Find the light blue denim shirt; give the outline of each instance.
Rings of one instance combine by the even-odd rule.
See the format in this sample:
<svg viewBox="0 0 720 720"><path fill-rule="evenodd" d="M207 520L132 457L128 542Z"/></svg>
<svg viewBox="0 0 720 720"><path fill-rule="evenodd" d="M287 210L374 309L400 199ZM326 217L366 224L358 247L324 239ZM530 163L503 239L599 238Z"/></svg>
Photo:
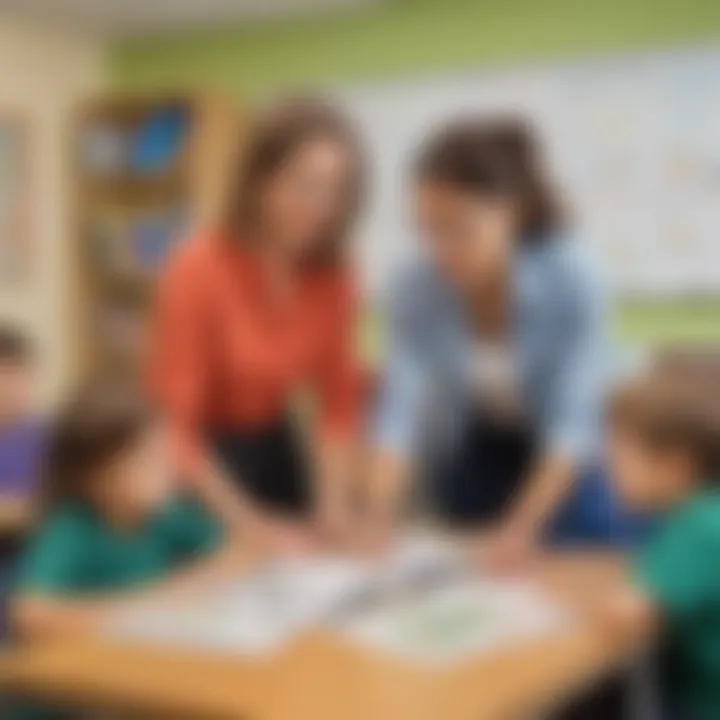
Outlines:
<svg viewBox="0 0 720 720"><path fill-rule="evenodd" d="M601 440L601 415L604 392L609 375L610 355L606 329L606 302L599 276L579 241L559 235L536 244L520 245L514 258L512 276L513 320L512 348L519 367L523 400L533 428L547 452L556 452L579 463L592 458ZM473 391L471 366L477 342L469 327L460 300L427 259L420 259L403 271L392 288L387 309L388 353L373 428L375 445L405 456L419 451L425 456L450 451L471 412L476 412L481 401Z"/></svg>

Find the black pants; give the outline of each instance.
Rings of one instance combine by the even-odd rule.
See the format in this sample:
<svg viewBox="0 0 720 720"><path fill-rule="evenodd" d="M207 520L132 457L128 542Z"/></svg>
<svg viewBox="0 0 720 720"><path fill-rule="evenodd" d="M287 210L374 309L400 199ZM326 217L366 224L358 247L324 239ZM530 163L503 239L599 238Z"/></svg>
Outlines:
<svg viewBox="0 0 720 720"><path fill-rule="evenodd" d="M310 494L307 456L298 432L290 420L284 418L265 429L251 431L221 430L210 433L210 444L223 467L242 490L261 506L272 512L290 515L301 515L308 511L310 504Z"/></svg>
<svg viewBox="0 0 720 720"><path fill-rule="evenodd" d="M525 426L502 425L482 418L476 418L469 423L455 451L450 458L433 473L432 483L435 503L442 516L452 524L477 526L500 519L519 490L533 460L535 452L535 441L533 432Z"/></svg>

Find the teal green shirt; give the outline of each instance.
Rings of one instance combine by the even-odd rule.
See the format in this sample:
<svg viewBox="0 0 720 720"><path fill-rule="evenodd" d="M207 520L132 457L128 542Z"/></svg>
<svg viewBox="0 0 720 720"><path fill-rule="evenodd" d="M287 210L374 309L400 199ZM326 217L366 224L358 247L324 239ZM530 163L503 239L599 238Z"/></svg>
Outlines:
<svg viewBox="0 0 720 720"><path fill-rule="evenodd" d="M55 509L41 523L21 557L18 582L20 592L70 596L79 594L109 592L139 587L157 580L192 558L210 552L218 545L221 534L219 525L198 505L185 498L173 500L133 530L119 530L110 526L88 506L80 504L66 504Z"/></svg>
<svg viewBox="0 0 720 720"><path fill-rule="evenodd" d="M218 546L222 535L219 524L197 504L184 498L171 501L134 530L122 531L113 528L88 506L80 504L66 504L55 509L41 522L20 559L18 586L20 592L60 596L74 596L131 589L152 583L189 560L210 552ZM24 705L10 708L10 716L15 720L54 720L65 717L64 713L36 706Z"/></svg>
<svg viewBox="0 0 720 720"><path fill-rule="evenodd" d="M636 565L636 573L641 586L659 608L667 624L672 664L671 687L680 709L690 717L702 720L717 720L720 716L720 490L708 490L700 493L683 504L669 519L658 535L639 555Z"/></svg>

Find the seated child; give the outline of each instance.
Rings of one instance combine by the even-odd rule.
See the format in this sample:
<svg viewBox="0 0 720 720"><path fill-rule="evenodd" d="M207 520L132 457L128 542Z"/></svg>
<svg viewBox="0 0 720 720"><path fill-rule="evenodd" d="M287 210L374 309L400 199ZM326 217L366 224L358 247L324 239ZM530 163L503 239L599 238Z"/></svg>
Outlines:
<svg viewBox="0 0 720 720"><path fill-rule="evenodd" d="M609 460L619 496L629 507L663 513L664 521L633 563L629 586L607 601L604 613L612 629L633 632L663 630L671 663L667 691L670 697L671 717L681 720L708 720L720 718L720 414L720 385L704 373L668 371L654 371L618 390L609 407Z"/></svg>
<svg viewBox="0 0 720 720"><path fill-rule="evenodd" d="M20 559L19 579L10 614L13 629L20 637L93 631L113 614L137 603L200 589L220 579L239 575L246 560L244 552L229 542L223 543L220 526L197 505L176 493L169 467L163 424L140 398L127 390L98 387L85 390L61 413L50 444L46 482L39 525Z"/></svg>
<svg viewBox="0 0 720 720"><path fill-rule="evenodd" d="M36 481L41 469L44 453L44 433L41 424L31 411L31 397L35 373L30 342L21 332L12 327L1 325L0 330L0 515L2 519L2 533L0 537L0 641L6 636L6 606L12 586L18 545L32 514L32 502Z"/></svg>
<svg viewBox="0 0 720 720"><path fill-rule="evenodd" d="M18 331L10 327L0 327L0 500L10 498L20 501L28 501L34 489L36 480L41 468L43 456L43 434L41 424L31 411L30 404L34 374L32 353L29 340Z"/></svg>

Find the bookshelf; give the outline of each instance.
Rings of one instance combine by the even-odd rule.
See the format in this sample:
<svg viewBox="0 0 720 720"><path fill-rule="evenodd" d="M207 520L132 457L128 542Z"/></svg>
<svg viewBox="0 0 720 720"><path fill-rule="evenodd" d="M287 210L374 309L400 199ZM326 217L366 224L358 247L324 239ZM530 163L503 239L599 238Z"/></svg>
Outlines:
<svg viewBox="0 0 720 720"><path fill-rule="evenodd" d="M79 259L74 286L77 290L77 364L79 377L100 373L135 373L142 360L148 307L159 268L177 243L194 230L212 225L218 218L234 160L241 149L244 123L239 107L228 97L190 93L139 96L111 95L96 98L81 108L74 126L73 151L74 220Z"/></svg>

